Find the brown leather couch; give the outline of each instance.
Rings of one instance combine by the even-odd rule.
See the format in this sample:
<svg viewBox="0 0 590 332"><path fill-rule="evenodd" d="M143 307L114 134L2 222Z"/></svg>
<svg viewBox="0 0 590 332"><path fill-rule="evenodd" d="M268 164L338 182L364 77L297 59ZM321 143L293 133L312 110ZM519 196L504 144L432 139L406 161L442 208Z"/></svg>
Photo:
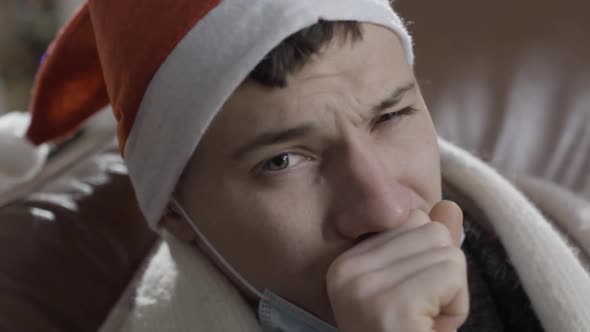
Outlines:
<svg viewBox="0 0 590 332"><path fill-rule="evenodd" d="M148 230L138 209L125 167L114 144L104 150L78 165L59 178L51 181L25 198L0 208L0 331L93 331L97 330L157 237Z"/></svg>
<svg viewBox="0 0 590 332"><path fill-rule="evenodd" d="M590 3L583 0L565 0L558 2L545 0L493 1L448 0L444 1L398 0L396 6L408 22L415 38L417 61L417 74L437 127L442 136L476 153L510 176L525 174L554 182L586 199L590 199L590 46L588 42ZM133 196L133 192L114 144L108 144L102 150L0 208L0 331L97 331L157 237L146 228Z"/></svg>

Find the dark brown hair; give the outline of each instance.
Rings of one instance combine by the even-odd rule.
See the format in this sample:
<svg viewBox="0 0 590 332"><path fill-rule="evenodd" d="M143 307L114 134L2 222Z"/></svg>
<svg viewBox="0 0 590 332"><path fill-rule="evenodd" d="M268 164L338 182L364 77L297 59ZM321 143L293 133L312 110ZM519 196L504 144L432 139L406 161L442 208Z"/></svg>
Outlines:
<svg viewBox="0 0 590 332"><path fill-rule="evenodd" d="M318 54L322 48L338 37L344 42L350 41L354 42L362 39L362 30L360 24L355 21L330 21L320 20L319 22L309 27L303 29L290 36L268 53L249 75L248 78L258 83L268 87L285 87L287 84L287 75L292 74L303 67L309 60L314 55Z"/></svg>

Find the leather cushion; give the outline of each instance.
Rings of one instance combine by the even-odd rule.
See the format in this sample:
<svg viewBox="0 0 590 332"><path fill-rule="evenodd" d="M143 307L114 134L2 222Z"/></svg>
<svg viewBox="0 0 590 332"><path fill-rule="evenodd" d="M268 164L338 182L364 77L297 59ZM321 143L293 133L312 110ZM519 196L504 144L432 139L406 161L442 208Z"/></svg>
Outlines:
<svg viewBox="0 0 590 332"><path fill-rule="evenodd" d="M156 237L147 227L137 206L131 186L126 174L126 169L115 148L91 158L39 191L19 202L0 208L0 314L0 329L8 331L50 330L63 331L96 331L122 292L153 243Z"/></svg>

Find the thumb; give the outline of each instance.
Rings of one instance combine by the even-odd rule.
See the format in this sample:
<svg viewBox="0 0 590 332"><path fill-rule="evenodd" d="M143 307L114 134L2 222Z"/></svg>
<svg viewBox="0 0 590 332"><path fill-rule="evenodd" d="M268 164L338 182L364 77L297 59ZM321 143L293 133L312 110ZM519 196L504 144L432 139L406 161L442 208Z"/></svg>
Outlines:
<svg viewBox="0 0 590 332"><path fill-rule="evenodd" d="M458 246L460 245L463 223L463 215L462 211L459 206L455 203L450 201L443 200L436 204L431 210L429 214L430 220L441 223L448 228L454 243Z"/></svg>

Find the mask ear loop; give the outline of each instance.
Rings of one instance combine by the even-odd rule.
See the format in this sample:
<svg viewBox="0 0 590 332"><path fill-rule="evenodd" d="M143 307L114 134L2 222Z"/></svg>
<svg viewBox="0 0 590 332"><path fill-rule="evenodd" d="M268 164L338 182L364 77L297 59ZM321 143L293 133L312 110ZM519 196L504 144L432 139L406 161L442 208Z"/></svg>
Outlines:
<svg viewBox="0 0 590 332"><path fill-rule="evenodd" d="M198 228L177 200L173 199L171 202L172 207L176 212L180 214L185 221L188 222L195 232L200 242L213 257L211 257L220 267L227 274L234 280L241 284L242 287L260 300L264 299L264 295L254 287L233 268L214 247L207 239L205 236Z"/></svg>

